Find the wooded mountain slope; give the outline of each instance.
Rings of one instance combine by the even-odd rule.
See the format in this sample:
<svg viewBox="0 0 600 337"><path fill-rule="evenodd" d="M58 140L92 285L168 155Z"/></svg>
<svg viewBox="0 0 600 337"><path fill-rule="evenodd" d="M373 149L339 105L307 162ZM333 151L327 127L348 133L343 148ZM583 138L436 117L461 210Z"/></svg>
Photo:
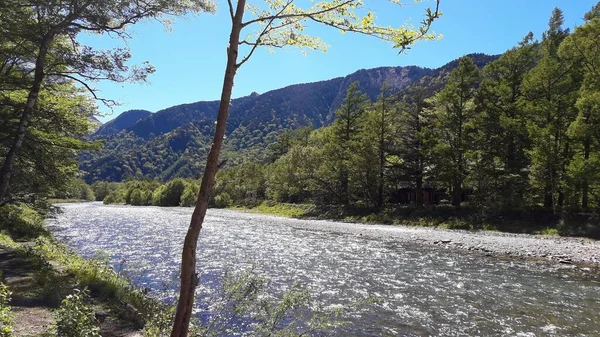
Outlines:
<svg viewBox="0 0 600 337"><path fill-rule="evenodd" d="M152 114L142 110L132 110L124 113L101 127L92 137L104 143L103 149L82 154L80 167L88 182L99 180L120 181L128 177L170 179L178 177L193 177L201 173L213 132L218 101L204 101L171 107ZM223 157L231 166L249 154L258 159L264 158L264 149L283 131L311 125L314 129L328 125L333 121L336 109L341 105L350 83L358 81L360 90L374 101L384 82L394 91L401 91L417 83L434 93L442 87L449 73L459 64L455 60L437 69L420 68L416 66L398 67L382 67L368 70L362 69L345 77L312 83L298 84L260 94L256 93L233 100L228 124L226 145ZM470 54L473 61L480 67L499 57L481 54Z"/></svg>

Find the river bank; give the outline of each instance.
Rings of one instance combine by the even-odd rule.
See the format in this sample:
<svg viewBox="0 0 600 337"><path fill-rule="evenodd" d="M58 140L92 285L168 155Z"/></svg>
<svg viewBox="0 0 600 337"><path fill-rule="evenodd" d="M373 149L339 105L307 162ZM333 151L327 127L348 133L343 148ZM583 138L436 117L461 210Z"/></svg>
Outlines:
<svg viewBox="0 0 600 337"><path fill-rule="evenodd" d="M72 319L81 313L60 310L64 299L85 289L89 292L90 297L84 296L84 306L96 314L99 331L102 336L137 336L148 320L150 311L160 312L161 303L146 296L141 290L136 288L126 279L114 272L106 262L99 259L86 260L79 256L71 249L55 240L51 233L46 230L44 222L48 214L48 209L35 209L23 204L3 206L0 210L2 218L0 222L0 256L1 280L12 294L9 304L12 335L19 336L47 335L51 336L60 319Z"/></svg>
<svg viewBox="0 0 600 337"><path fill-rule="evenodd" d="M557 235L555 231L541 231L536 234L515 233L501 232L495 230L483 229L473 230L425 226L408 221L383 224L376 224L377 217L342 217L347 221L326 219L331 214L324 214L315 219L315 212L309 207L304 205L296 206L277 205L271 206L262 205L254 208L235 208L235 210L266 217L284 217L292 219L302 219L302 221L289 221L290 226L300 229L341 233L377 238L386 238L419 245L428 245L450 249L454 249L488 255L511 257L523 259L536 259L553 261L562 264L565 269L570 264L574 268L579 263L584 272L591 268L600 268L600 241L587 238L575 237L565 237ZM411 225L399 224L406 223Z"/></svg>

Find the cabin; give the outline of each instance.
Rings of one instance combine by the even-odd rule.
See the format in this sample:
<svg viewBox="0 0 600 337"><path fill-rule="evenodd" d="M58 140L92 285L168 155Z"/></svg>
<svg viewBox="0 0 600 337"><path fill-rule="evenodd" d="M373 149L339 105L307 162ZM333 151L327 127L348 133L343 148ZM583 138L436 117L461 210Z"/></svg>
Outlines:
<svg viewBox="0 0 600 337"><path fill-rule="evenodd" d="M446 202L450 202L451 197L445 189L439 189L431 187L422 187L422 199L424 205L437 205ZM404 187L396 190L390 194L390 203L395 204L416 204L417 199L416 188ZM461 196L461 201L468 201L469 197L472 193L472 189L463 189Z"/></svg>

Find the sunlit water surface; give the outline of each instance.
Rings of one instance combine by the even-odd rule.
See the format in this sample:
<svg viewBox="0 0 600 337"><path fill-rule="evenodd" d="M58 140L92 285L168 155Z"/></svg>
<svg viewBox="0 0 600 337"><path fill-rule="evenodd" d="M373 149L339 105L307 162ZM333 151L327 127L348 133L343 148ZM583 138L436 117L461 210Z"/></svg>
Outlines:
<svg viewBox="0 0 600 337"><path fill-rule="evenodd" d="M551 265L494 258L464 252L397 242L393 240L369 239L354 235L294 229L293 223L301 220L283 219L224 210L209 210L199 244L199 270L201 277L197 314L208 306L202 301L203 295L212 292L225 269L242 270L253 266L276 286L284 287L297 282L304 284L326 307L375 296L383 300L353 318L343 335L364 336L600 336L600 282ZM105 206L99 203L61 204L62 212L48 222L58 238L87 258L103 254L109 257L116 268L123 266L136 272L128 274L141 286L150 288L168 301L173 300L177 285L182 243L192 211L187 208Z"/></svg>

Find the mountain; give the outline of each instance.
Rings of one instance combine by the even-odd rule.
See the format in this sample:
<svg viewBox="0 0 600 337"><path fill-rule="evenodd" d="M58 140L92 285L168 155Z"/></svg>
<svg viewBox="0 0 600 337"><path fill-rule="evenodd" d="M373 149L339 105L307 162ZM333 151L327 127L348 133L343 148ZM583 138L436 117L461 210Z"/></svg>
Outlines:
<svg viewBox="0 0 600 337"><path fill-rule="evenodd" d="M104 180L119 181L129 176L165 179L194 176L201 172L212 138L214 123L219 105L219 101L204 101L175 106L153 113L142 110L130 110L102 126L92 137L104 143L104 148L96 152L89 152L82 155L80 169L86 173L86 181ZM315 128L328 125L333 121L336 109L342 104L349 84L358 80L360 90L374 101L385 81L391 90L401 91L417 83L426 86L434 93L441 88L451 70L457 66L459 61L455 60L437 69L422 68L415 66L362 69L347 76L313 83L298 84L260 94L256 93L232 100L223 157L234 163L240 160L240 154L250 155L260 159L266 146L274 141L282 131L310 125ZM482 54L471 54L470 56L480 68L498 57Z"/></svg>
<svg viewBox="0 0 600 337"><path fill-rule="evenodd" d="M122 113L114 119L99 127L95 134L96 136L103 135L111 135L119 133L119 132L127 129L132 126L137 122L151 115L152 113L146 110L129 110Z"/></svg>
<svg viewBox="0 0 600 337"><path fill-rule="evenodd" d="M94 133L102 126L102 122L98 120L95 116L91 115L89 116L88 117L89 121L91 124L92 133Z"/></svg>

